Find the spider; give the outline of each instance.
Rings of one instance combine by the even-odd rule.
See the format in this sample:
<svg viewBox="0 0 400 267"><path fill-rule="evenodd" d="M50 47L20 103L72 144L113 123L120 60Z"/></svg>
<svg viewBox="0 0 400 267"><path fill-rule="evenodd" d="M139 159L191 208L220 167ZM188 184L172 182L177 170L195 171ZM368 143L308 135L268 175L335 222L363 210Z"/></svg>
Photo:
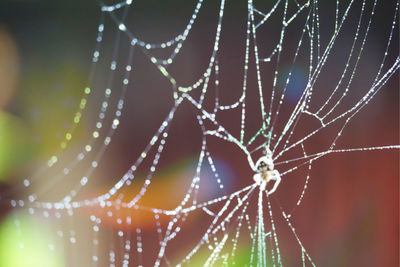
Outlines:
<svg viewBox="0 0 400 267"><path fill-rule="evenodd" d="M254 181L260 186L262 190L266 190L266 185L271 181L275 181L275 182L271 190L267 190L267 194L269 195L275 192L281 181L281 177L278 171L274 169L274 166L272 158L272 152L267 147L266 154L257 160L255 165L249 153L248 160L251 167L254 172L256 172L253 177Z"/></svg>

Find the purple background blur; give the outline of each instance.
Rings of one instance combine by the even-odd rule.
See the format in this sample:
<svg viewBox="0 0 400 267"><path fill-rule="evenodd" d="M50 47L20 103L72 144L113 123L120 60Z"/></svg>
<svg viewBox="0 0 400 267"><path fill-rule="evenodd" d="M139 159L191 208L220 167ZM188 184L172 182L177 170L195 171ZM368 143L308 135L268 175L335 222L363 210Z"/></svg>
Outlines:
<svg viewBox="0 0 400 267"><path fill-rule="evenodd" d="M1 1L0 8L0 74L0 100L0 112L5 118L11 116L18 125L8 138L22 133L27 144L12 140L7 154L0 154L5 166L0 171L1 188L4 192L28 175L54 151L72 118L87 80L100 12L96 1L18 1ZM399 155L397 150L386 151L356 152L329 155L313 163L310 183L302 206L293 214L293 222L302 241L318 266L398 266L399 256ZM96 170L99 183L83 193L89 196L100 192L114 183L134 161L148 142L172 105L170 85L138 49L135 55L132 81L127 97L128 104L112 144ZM399 144L399 77L397 72L377 96L350 123L337 145L337 149ZM247 5L244 1L228 0L222 30L219 61L221 66L221 101L228 104L241 94ZM159 42L173 37L181 32L193 11L196 2L187 0L161 1L137 0L131 9L126 25L141 38L150 42ZM188 85L197 79L207 66L215 35L219 2L206 0L199 14L199 18L175 63L170 69L180 84ZM380 1L356 77L344 105L350 105L366 91L374 78L383 55L392 20L395 1ZM187 162L191 166L200 152L201 134L191 105L183 104L178 110L172 125L165 153L160 163L159 169L173 168L179 162ZM210 138L209 145L225 180L229 193L251 183L252 174L244 154L235 147ZM104 60L100 61L93 88L100 88L89 102L89 108L79 129L75 145L83 143L92 129L107 73L106 68L110 57L116 29L110 18L106 17L104 43ZM333 55L315 90L333 90L344 65L348 49L353 41L356 18L353 14L341 38L333 51ZM284 178L274 198L285 210L292 208L305 180L304 169ZM260 30L258 37L261 54L267 55L280 32L279 18L273 18L271 24ZM307 61L301 59L295 70L295 81L290 91L288 107L294 104L306 81ZM307 142L307 148L314 152L325 151L338 130L329 130ZM281 238L288 266L297 266L299 256L294 241L282 233ZM253 115L256 121L259 116L256 95L250 95L249 109L248 138L259 125L251 121ZM221 121L237 135L240 117L238 112L221 115ZM304 20L300 19L301 23L288 34L285 41L287 50L293 52ZM264 91L270 92L272 64L263 66ZM321 24L322 44L330 37L332 24ZM123 36L119 59L124 64L129 40ZM390 64L398 54L398 33L388 56ZM290 55L285 56L284 49L281 72L285 73L290 65ZM332 5L322 3L320 13L334 15ZM255 92L256 81L253 64L248 86ZM261 9L272 5L271 1L257 1ZM305 122L304 129L315 127L315 122ZM1 218L6 218L9 210L1 208ZM193 229L202 223L194 218ZM12 128L0 128L4 132ZM14 160L5 160L6 155ZM188 184L182 184L182 191ZM165 197L172 192L164 192Z"/></svg>

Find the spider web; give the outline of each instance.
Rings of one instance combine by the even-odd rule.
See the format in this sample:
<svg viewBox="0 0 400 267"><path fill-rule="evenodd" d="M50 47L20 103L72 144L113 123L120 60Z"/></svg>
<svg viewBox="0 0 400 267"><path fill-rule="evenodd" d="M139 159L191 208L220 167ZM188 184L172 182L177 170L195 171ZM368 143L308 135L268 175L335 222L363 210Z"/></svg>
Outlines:
<svg viewBox="0 0 400 267"><path fill-rule="evenodd" d="M22 209L32 216L40 216L50 223L62 245L49 244L49 250L64 250L71 254L70 265L75 266L162 266L179 265L230 266L235 264L250 266L287 266L282 245L285 236L290 239L297 249L295 265L316 266L313 255L304 244L293 220L296 208L301 206L310 184L313 167L318 160L335 153L395 149L399 149L400 145L360 146L336 147L346 129L363 109L373 101L400 67L395 40L398 30L398 14L399 2L357 1L339 1L321 5L320 1L277 0L270 3L248 0L244 29L243 56L241 60L241 84L239 94L224 84L225 67L222 63L225 46L221 44L226 11L230 1L220 0L206 67L196 79L185 84L173 68L200 16L205 1L199 0L182 32L171 39L160 43L150 43L136 36L128 19L137 1L128 0L111 5L99 2L100 16L90 76L71 126L60 144L60 148L36 174L1 195L2 202L16 209ZM96 183L95 172L115 138L115 133L124 121L121 117L130 105L128 90L136 90L132 73L141 66L135 64L135 59L143 55L159 76L168 82L168 88L155 88L169 93L168 110L152 135L137 141L146 146L133 159L133 164L102 193L87 193ZM159 162L172 155L174 148L167 147L180 109L191 110L200 134L200 146L193 173L185 174L185 192L172 208L153 206L146 200L159 193L154 187L154 178L161 170ZM276 168L281 174L282 182L276 194L269 194L254 182L250 171L248 177L241 177L240 187L233 189L221 173L216 155L216 144L229 144L240 154L242 169L250 170L248 159L256 160L270 148ZM376 11L380 5L392 5L393 11L385 30L384 48L376 52L380 59L379 64L370 69L367 78L362 70L371 30L376 26ZM77 151L69 145L90 103L99 108L89 140ZM289 180L301 181L297 185L298 190L290 205L282 204L278 194ZM103 84L96 84L103 53L109 62ZM102 46L106 30L113 34L113 48L108 50ZM195 218L200 218L201 224L195 234L188 226ZM211 187L203 186L207 178L217 192L211 196L203 193ZM332 70L333 63L341 67L327 83L323 81ZM52 177L43 186L35 187L48 172ZM351 42L343 49L343 35L352 35ZM48 196L48 192L60 187L67 191ZM324 142L318 146L312 145L322 134ZM295 84L301 84L297 95L293 93ZM15 223L21 236L20 220L16 218ZM242 256L238 251L248 247L248 253ZM111 221L116 227L111 230L106 227ZM82 259L77 256L83 248L85 252ZM151 224L154 230L149 232L146 224ZM271 28L276 32L266 39ZM305 66L299 75L298 64ZM62 155L73 153L72 159Z"/></svg>

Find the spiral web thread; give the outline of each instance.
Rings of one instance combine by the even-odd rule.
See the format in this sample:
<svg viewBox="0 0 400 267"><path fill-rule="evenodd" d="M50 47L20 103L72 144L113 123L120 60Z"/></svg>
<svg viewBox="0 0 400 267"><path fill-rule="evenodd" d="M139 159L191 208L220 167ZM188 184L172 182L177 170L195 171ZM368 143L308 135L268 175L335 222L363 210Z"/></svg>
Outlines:
<svg viewBox="0 0 400 267"><path fill-rule="evenodd" d="M360 7L356 7L356 1L336 1L334 28L329 36L327 44L323 44L320 23L319 1L276 0L269 10L259 10L252 0L248 0L242 94L236 101L228 105L221 105L218 90L220 69L218 59L225 7L229 0L220 0L214 43L208 65L201 76L189 86L182 86L168 70L183 47L202 8L203 0L199 0L188 23L181 34L170 40L160 43L149 43L136 37L125 22L129 9L135 8L135 3L131 0L109 6L100 3L101 14L93 57L90 77L73 120L73 126L67 131L58 151L48 160L47 164L33 176L3 195L1 201L15 208L24 208L31 214L49 218L54 216L60 220L70 220L69 229L58 229L57 234L62 241L74 246L79 240L73 222L74 214L80 209L97 206L106 211L111 207L145 211L153 214L159 240L156 246L154 266L171 265L166 251L168 246L181 232L182 227L193 212L201 212L210 217L210 223L200 239L180 261L174 264L189 265L193 257L203 249L207 251L207 257L203 259L204 266L229 266L235 263L238 245L243 239L251 249L247 266L283 266L284 262L279 245L279 232L276 218L281 218L287 224L299 247L302 266L316 265L311 255L303 245L291 219L293 210L289 212L280 207L280 213L273 212L271 197L249 178L249 185L235 192L202 202L197 199L200 190L201 170L207 164L215 176L215 185L224 193L224 185L207 144L208 137L215 137L222 142L231 142L249 157L268 146L272 152L274 162L283 179L303 166L308 170L302 191L297 200L296 206L300 206L310 180L310 173L314 162L332 153L349 153L355 151L399 149L400 145L352 148L336 148L336 143L352 120L379 92L400 67L399 56L391 63L388 55L393 46L393 37L398 31L398 14L399 2L387 3L363 0ZM93 182L93 173L112 140L126 105L126 92L131 83L131 73L134 69L133 62L135 53L144 53L148 59L170 83L174 104L148 144L126 173L105 193L92 198L76 200L81 190ZM158 163L168 139L168 132L176 112L184 102L191 104L202 132L202 143L197 162L196 174L191 178L191 183L183 199L175 208L169 210L144 206L139 202L145 194L151 194L152 177L158 169ZM102 53L103 32L107 26L117 30L106 86L95 126L90 138L71 162L59 162L58 156L68 148L76 127L85 111L87 102L94 90L101 88L90 88L98 61ZM353 84L370 30L374 26L375 10L378 4L393 5L392 23L387 31L386 47L381 56L381 62L369 87L363 89L363 95L351 106L337 112L353 89ZM295 26L300 28L292 65L297 62L301 53L307 52L308 64L307 83L283 128L275 127L282 118L281 107L287 103L287 89L291 80L292 68L288 74L282 90L278 91L277 86L281 56L285 49L288 29ZM102 229L102 219L91 213L90 218L92 235L91 266L114 265L120 262L124 266L143 266L143 245L146 241L142 235L142 230L139 226L128 233L122 229L116 231L114 239L120 244L120 249L110 244L108 262L99 262L100 233ZM321 90L316 85L325 68L340 35L351 13L357 14L358 20L350 50L347 54L341 77L329 89L329 94L322 103L314 100L315 91ZM48 202L39 200L42 194L66 180L69 173L81 164L90 154L94 159L71 191L57 201ZM272 16L281 16L280 37L272 51L268 52L257 41L257 32L268 24ZM246 131L246 119L249 115L246 108L247 90L257 90L261 117L259 130L252 134ZM340 126L330 144L321 152L309 154L304 143L332 124ZM9 199L11 193L29 189L43 173L59 164L63 166L62 171L53 177L50 183L22 199ZM143 184L137 194L128 201L124 199L122 188L131 186L140 165L146 160L152 162ZM218 113L240 110L240 134L232 133L218 121ZM300 117L308 117L317 119L319 126L298 139L293 138L299 126ZM131 41L128 56L118 62L119 46L124 35ZM248 88L248 75L251 58L253 55L258 88ZM108 215L119 225L130 224L136 218L128 216L122 217L109 211ZM262 81L262 67L269 63L275 70L272 81ZM206 96L212 90L216 90L214 109L208 109L203 106ZM112 88L117 68L124 68L124 76L119 88ZM152 52L172 48L171 53L167 58L156 57ZM283 159L285 154L296 149L302 151L297 158ZM256 216L248 211L252 201L256 201L257 209ZM160 222L160 217L167 217L169 222L164 230ZM116 94L117 102L112 112L111 94ZM113 121L108 128L103 125L106 117ZM261 145L251 147L260 138L264 140ZM109 25L105 25L105 19L108 15L111 19ZM49 244L49 250L62 249ZM21 222L16 218L15 222L17 229ZM199 96L191 94L200 91Z"/></svg>

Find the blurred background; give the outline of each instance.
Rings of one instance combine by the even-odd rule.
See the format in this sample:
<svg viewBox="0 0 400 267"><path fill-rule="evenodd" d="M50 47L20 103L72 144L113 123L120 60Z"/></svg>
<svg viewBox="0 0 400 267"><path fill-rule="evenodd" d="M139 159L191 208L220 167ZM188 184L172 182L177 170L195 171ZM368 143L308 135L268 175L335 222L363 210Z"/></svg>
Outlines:
<svg viewBox="0 0 400 267"><path fill-rule="evenodd" d="M28 195L25 190L14 192L13 188L35 173L59 149L67 131L73 126L73 120L88 82L93 51L101 12L97 1L2 0L0 7L0 195L9 194L14 198ZM370 151L327 155L313 164L310 183L302 204L293 214L292 222L305 247L318 266L399 266L399 154L397 150ZM134 56L133 70L125 101L126 105L116 134L93 174L95 181L83 189L79 196L83 199L103 193L115 183L136 160L172 107L173 101L169 83L138 48ZM65 239L57 237L57 219L48 219L9 208L7 198L2 198L0 206L0 266L87 266L93 245L80 250L64 244ZM194 174L201 146L201 132L192 106L184 104L177 109L152 187L142 203L149 207L173 208L182 198ZM90 164L90 158L82 164L63 181L47 189L52 178L80 151L92 134L104 92L117 28L106 13L101 57L91 85L92 91L84 114L67 149L60 156L60 165L40 177L31 190L44 190L42 200L57 200L72 188ZM399 144L399 77L397 72L374 99L354 118L338 141L337 149ZM246 1L227 0L222 28L219 60L221 71L220 101L226 105L241 95L247 7ZM196 5L195 1L179 0L137 0L128 12L126 26L140 38L155 43L170 39L182 32ZM215 36L219 2L205 0L197 21L170 71L180 84L189 85L198 79L208 64ZM376 74L386 47L396 1L381 1L378 5L356 77L343 106L349 107L367 91ZM225 188L219 191L209 167L203 169L204 184L199 199L208 200L239 189L251 183L252 172L243 153L234 145L210 138L208 145ZM356 3L342 34L315 89L323 92L333 90L343 70L354 35L361 3ZM101 237L105 244L97 255L109 250L115 240L115 232L122 227L106 217L102 210L81 210L70 223L82 247L94 238L85 230L90 227L89 214L95 214L103 219ZM302 169L286 176L272 200L286 210L292 210L305 181L307 171ZM294 106L307 82L308 61L305 53L294 66L293 78L288 90L287 110L283 109L281 124ZM304 15L287 34L281 63L278 90L283 88L304 21ZM300 266L301 252L282 219L277 219L284 266ZM196 238L195 230L204 227L204 215L190 215L181 244L171 245L170 258L181 258ZM247 139L260 127L254 64L249 73L249 94ZM279 37L281 18L276 15L258 34L260 54L267 57ZM154 218L146 214L135 214L139 219L134 226L142 228L144 251L155 256L152 240L157 240ZM340 125L336 125L311 139L305 145L312 153L327 150ZM334 3L322 3L320 11L322 15L321 30L322 48L332 35ZM240 113L222 113L219 120L238 137ZM270 92L275 64L266 64L262 67L265 92ZM127 36L122 36L118 57L122 67L125 63L129 44ZM389 54L387 68L398 55L398 27ZM259 10L267 10L274 4L270 0L254 1ZM150 161L144 163L139 171L138 181L143 182ZM121 87L122 69L112 85L118 93ZM316 127L315 122L306 120L301 128L307 132ZM136 194L136 187L132 186L123 191L128 199ZM315 106L322 105L325 97L316 93ZM246 255L250 248L243 245L237 255ZM151 256L144 255L144 266L150 266ZM371 3L367 3L366 14L369 18ZM15 217L20 224L16 232ZM117 98L112 96L110 104Z"/></svg>

